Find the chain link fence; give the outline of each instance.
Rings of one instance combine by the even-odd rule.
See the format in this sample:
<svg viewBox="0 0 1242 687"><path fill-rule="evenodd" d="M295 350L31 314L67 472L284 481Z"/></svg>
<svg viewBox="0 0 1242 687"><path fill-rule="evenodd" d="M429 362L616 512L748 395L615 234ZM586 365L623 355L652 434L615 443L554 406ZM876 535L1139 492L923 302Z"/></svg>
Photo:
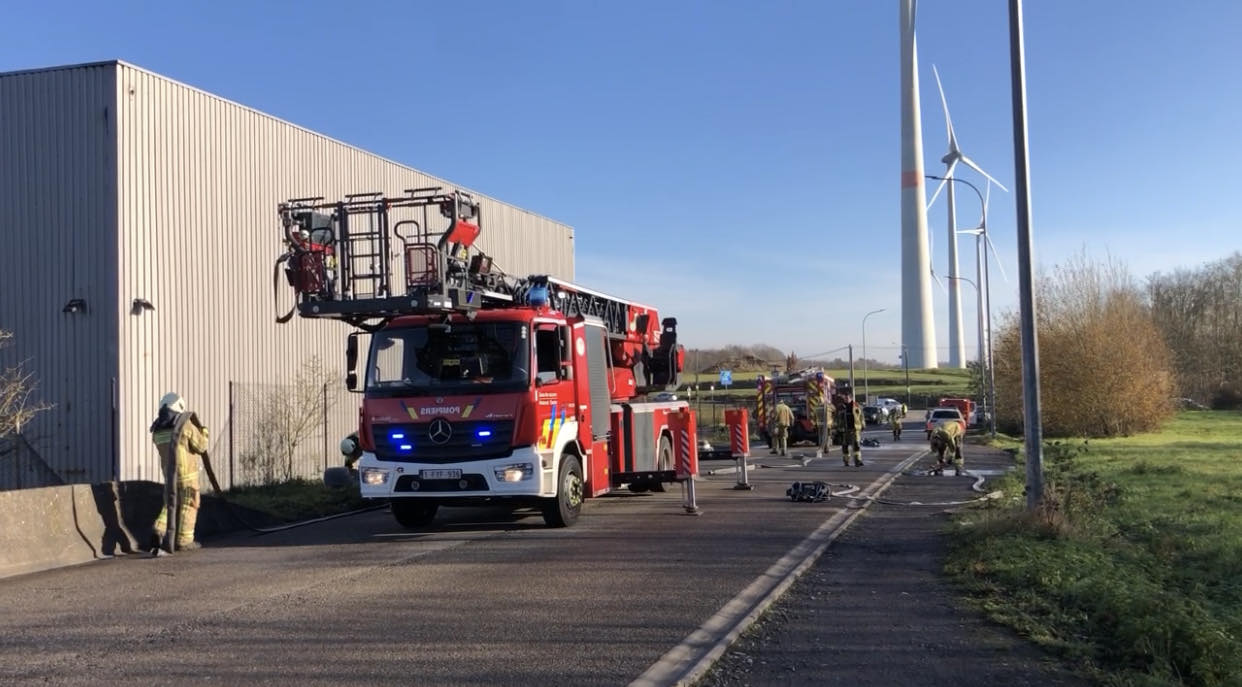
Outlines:
<svg viewBox="0 0 1242 687"><path fill-rule="evenodd" d="M17 432L0 439L0 490L9 490L35 488L65 484L65 480L44 459L35 446L36 441L21 432Z"/></svg>
<svg viewBox="0 0 1242 687"><path fill-rule="evenodd" d="M229 415L225 426L219 430L213 429L212 443L219 442L227 447L227 454L213 453L214 468L223 488L272 484L297 479L319 480L325 468L342 463L338 447L340 439L356 429L358 397L336 383L313 383L276 384L229 382ZM227 462L221 460L226 454Z"/></svg>

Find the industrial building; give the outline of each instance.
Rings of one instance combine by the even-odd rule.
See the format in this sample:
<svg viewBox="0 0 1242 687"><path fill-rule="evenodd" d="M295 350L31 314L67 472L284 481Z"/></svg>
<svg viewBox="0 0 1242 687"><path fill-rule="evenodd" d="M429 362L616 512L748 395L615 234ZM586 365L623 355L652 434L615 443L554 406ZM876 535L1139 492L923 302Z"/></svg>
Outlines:
<svg viewBox="0 0 1242 687"><path fill-rule="evenodd" d="M408 188L438 186L467 189L119 60L0 74L0 227L5 245L0 261L0 328L14 333L13 345L0 352L0 368L22 361L40 382L35 397L55 405L22 430L24 448L0 457L0 488L113 480L163 480L147 429L165 391L181 392L210 428L217 457L244 437L224 438L231 382L289 384L301 362L315 356L342 372L346 324L298 319L278 326L273 298L273 262L283 250L277 203L291 198L379 191L396 196ZM507 272L573 278L573 231L571 227L471 191L481 200L485 221L479 245ZM349 402L334 404L325 436L342 437L357 424L357 396L341 393ZM279 293L285 310L293 295L281 278Z"/></svg>

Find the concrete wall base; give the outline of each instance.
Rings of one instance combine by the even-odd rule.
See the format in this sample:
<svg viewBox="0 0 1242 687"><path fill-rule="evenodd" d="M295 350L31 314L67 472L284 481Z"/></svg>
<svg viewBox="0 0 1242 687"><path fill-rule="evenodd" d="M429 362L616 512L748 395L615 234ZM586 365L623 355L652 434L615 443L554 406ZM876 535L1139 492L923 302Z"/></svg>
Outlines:
<svg viewBox="0 0 1242 687"><path fill-rule="evenodd" d="M0 579L129 554L144 554L156 518L161 507L163 488L160 483L145 481L67 485L0 492ZM198 540L243 527L220 497L203 493L195 533ZM247 510L246 519L257 525L270 524L271 518Z"/></svg>

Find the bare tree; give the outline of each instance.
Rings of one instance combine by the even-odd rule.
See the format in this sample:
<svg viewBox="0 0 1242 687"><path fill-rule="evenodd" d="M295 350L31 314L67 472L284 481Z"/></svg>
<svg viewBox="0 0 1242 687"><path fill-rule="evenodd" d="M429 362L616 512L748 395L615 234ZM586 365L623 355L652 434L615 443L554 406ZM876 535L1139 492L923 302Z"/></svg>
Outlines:
<svg viewBox="0 0 1242 687"><path fill-rule="evenodd" d="M268 483L289 480L295 475L294 460L299 448L309 439L326 430L323 425L324 419L336 401L335 394L325 394L326 386L339 380L337 372L326 367L319 357L315 356L303 361L291 385L272 385L261 391L254 409L255 421L250 430L249 445L241 454L242 465L255 471Z"/></svg>
<svg viewBox="0 0 1242 687"><path fill-rule="evenodd" d="M1149 278L1147 291L1154 317L1172 353L1179 384L1179 394L1221 407L1235 407L1242 404L1242 253L1235 253L1225 259L1189 270L1178 270L1169 274L1154 274Z"/></svg>
<svg viewBox="0 0 1242 687"><path fill-rule="evenodd" d="M6 368L0 374L0 439L19 433L22 427L30 422L37 413L52 408L50 404L32 400L32 396L37 386L37 380L33 373L25 369L24 361ZM10 345L13 335L10 331L0 330L0 348Z"/></svg>

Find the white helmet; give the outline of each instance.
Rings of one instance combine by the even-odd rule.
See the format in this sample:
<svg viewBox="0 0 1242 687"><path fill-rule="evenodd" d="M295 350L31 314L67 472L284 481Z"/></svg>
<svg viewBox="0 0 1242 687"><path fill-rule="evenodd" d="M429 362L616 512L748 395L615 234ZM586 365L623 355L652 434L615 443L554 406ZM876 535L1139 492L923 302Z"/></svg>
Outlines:
<svg viewBox="0 0 1242 687"><path fill-rule="evenodd" d="M168 407L171 410L177 413L185 412L186 408L185 399L175 392L169 392L162 397L160 401L160 408Z"/></svg>
<svg viewBox="0 0 1242 687"><path fill-rule="evenodd" d="M342 439L339 446L342 454L346 456L353 456L357 449L357 443L354 437L351 435Z"/></svg>

